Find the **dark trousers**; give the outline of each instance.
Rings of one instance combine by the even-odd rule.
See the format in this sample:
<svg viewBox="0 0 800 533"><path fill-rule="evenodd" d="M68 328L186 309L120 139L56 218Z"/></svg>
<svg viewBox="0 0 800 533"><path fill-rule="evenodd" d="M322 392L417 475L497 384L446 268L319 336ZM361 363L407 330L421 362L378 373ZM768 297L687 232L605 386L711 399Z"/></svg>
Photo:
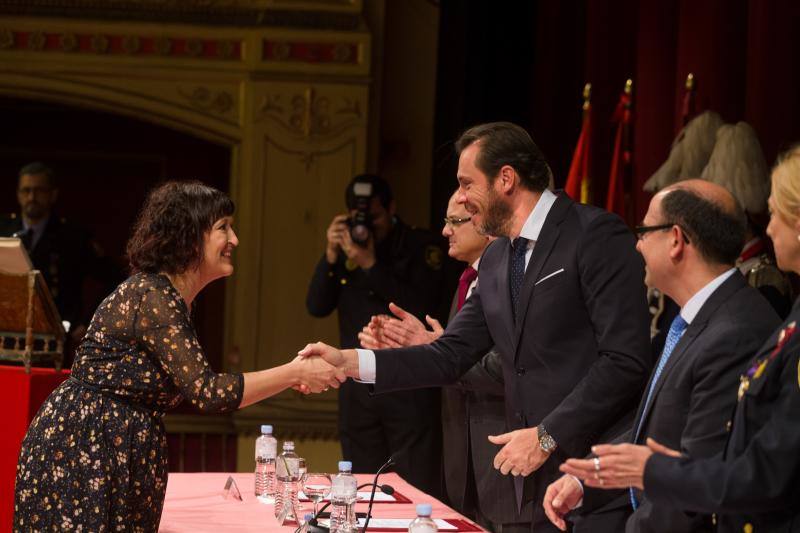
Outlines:
<svg viewBox="0 0 800 533"><path fill-rule="evenodd" d="M373 473L392 456L396 464L393 469L405 480L419 489L437 498L441 498L441 440L440 389L423 389L375 395L370 394L368 385L347 380L339 390L339 429L343 458L353 462L353 473Z"/></svg>

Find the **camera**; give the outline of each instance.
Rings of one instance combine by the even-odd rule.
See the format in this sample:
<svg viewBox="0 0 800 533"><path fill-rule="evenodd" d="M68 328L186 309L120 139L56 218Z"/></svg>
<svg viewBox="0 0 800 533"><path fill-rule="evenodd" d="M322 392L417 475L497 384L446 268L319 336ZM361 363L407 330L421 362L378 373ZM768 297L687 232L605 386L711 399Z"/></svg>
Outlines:
<svg viewBox="0 0 800 533"><path fill-rule="evenodd" d="M354 207L355 213L349 217L347 221L352 241L361 246L366 246L372 231L372 222L370 210L370 203L373 193L373 187L371 183L363 182L357 182L353 184L352 190L354 199Z"/></svg>

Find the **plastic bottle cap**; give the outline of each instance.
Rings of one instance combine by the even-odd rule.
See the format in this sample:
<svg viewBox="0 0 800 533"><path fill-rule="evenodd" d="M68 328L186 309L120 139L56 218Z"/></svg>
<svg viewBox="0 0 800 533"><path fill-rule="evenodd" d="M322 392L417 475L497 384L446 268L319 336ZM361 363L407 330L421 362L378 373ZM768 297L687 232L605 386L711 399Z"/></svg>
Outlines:
<svg viewBox="0 0 800 533"><path fill-rule="evenodd" d="M431 504L418 504L416 507L416 511L418 516L430 517L432 513L432 508Z"/></svg>
<svg viewBox="0 0 800 533"><path fill-rule="evenodd" d="M308 522L309 521L312 519L313 519L314 515L311 513L306 513L304 516L304 521Z"/></svg>
<svg viewBox="0 0 800 533"><path fill-rule="evenodd" d="M292 441L284 441L283 444L283 449L286 450L294 450L294 442Z"/></svg>
<svg viewBox="0 0 800 533"><path fill-rule="evenodd" d="M339 471L351 471L352 469L352 462L350 461L339 461L338 466Z"/></svg>
<svg viewBox="0 0 800 533"><path fill-rule="evenodd" d="M271 425L261 425L261 433L264 434L272 434L273 430L273 426Z"/></svg>

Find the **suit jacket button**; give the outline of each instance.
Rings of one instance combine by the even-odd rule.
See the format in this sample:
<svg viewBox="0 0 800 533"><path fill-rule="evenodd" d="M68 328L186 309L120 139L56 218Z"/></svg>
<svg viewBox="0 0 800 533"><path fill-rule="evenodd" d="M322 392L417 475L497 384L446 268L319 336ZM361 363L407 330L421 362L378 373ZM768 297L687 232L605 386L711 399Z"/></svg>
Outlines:
<svg viewBox="0 0 800 533"><path fill-rule="evenodd" d="M520 368L517 368L517 374L518 376L522 376L526 373L526 369L522 367L518 367Z"/></svg>
<svg viewBox="0 0 800 533"><path fill-rule="evenodd" d="M732 422L730 419L726 424L726 431L729 432L731 431L732 426Z"/></svg>

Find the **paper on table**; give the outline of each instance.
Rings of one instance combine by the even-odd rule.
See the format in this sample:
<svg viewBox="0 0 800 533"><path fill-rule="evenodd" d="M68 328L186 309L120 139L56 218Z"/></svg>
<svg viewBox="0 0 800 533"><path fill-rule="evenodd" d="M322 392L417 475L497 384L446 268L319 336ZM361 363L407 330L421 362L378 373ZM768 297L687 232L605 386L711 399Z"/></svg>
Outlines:
<svg viewBox="0 0 800 533"><path fill-rule="evenodd" d="M376 492L374 499L375 502L396 502L397 500L394 495L390 495L380 492ZM360 491L356 493L358 501L368 501L370 498L370 492L368 491L364 492ZM310 501L310 500L301 490L298 496L300 500ZM330 499L326 497L323 501L327 501Z"/></svg>
<svg viewBox="0 0 800 533"><path fill-rule="evenodd" d="M402 531L408 530L409 525L415 519L411 518L376 518L372 517L369 524L369 529L397 530ZM457 531L458 527L443 519L434 519L439 531ZM365 518L358 518L358 528L363 528L365 523ZM327 526L328 520L319 521Z"/></svg>

